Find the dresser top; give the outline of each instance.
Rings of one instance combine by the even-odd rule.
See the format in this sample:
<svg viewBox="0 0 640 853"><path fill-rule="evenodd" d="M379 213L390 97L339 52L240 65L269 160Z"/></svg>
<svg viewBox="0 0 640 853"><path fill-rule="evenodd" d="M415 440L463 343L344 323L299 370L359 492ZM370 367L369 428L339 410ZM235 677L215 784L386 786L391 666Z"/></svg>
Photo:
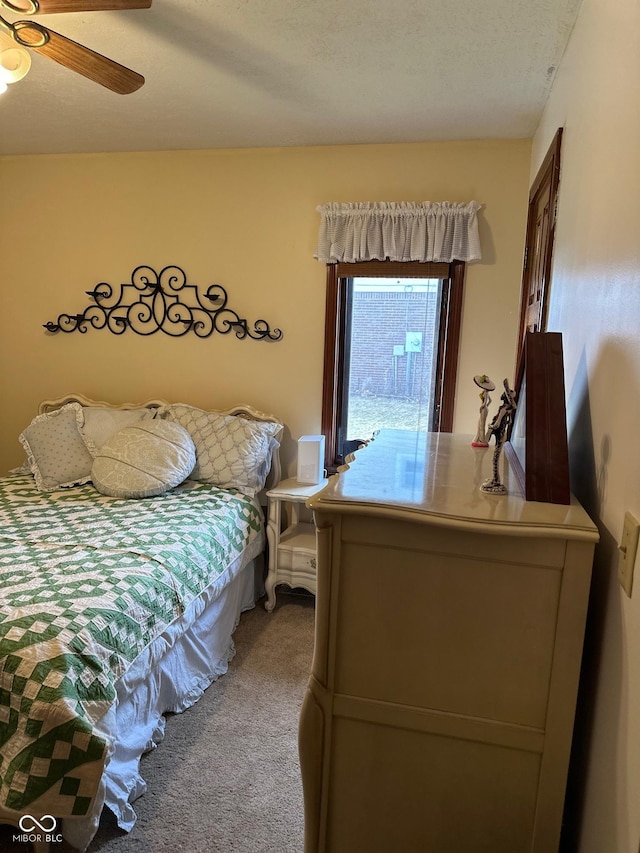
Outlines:
<svg viewBox="0 0 640 853"><path fill-rule="evenodd" d="M307 502L314 511L339 511L403 517L410 520L463 529L483 529L490 533L521 535L527 534L598 541L598 530L576 499L567 505L526 501L503 452L500 462L502 480L509 494L499 495L482 492L479 485L492 476L493 443L488 449L471 447L472 436L443 433L421 433L399 430L381 430L369 444L358 451L346 470L330 478L327 486Z"/></svg>

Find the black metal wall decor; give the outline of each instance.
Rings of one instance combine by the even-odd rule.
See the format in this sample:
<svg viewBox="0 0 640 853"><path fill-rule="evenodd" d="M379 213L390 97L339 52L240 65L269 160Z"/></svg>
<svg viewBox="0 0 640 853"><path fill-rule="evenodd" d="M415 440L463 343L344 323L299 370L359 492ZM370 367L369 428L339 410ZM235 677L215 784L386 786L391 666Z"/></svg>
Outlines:
<svg viewBox="0 0 640 853"><path fill-rule="evenodd" d="M97 329L105 328L118 335L130 329L137 334L147 336L159 331L176 338L192 332L198 337L205 338L216 332L224 335L234 331L237 338L278 341L284 335L280 329L271 329L267 321L258 318L250 329L248 322L227 306L228 295L225 289L217 284L210 285L204 294L199 293L197 286L187 283L186 273L179 267L171 265L163 268L159 273L149 266L138 266L132 271L131 282L121 284L116 299L112 286L105 282L98 283L93 290L85 292L95 301L80 314L60 314L56 322L46 322L43 327L52 333L78 331L85 334L89 327Z"/></svg>

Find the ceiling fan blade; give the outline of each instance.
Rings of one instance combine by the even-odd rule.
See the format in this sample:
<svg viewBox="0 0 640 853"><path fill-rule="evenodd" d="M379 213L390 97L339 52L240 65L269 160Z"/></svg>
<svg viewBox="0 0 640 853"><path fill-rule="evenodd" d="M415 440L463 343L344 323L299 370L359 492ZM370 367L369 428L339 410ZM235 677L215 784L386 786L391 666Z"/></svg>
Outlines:
<svg viewBox="0 0 640 853"><path fill-rule="evenodd" d="M20 43L101 85L119 94L126 94L134 92L144 84L144 77L112 60L55 32L29 21L21 21L14 25L20 39ZM47 38L43 45L43 35Z"/></svg>
<svg viewBox="0 0 640 853"><path fill-rule="evenodd" d="M49 14L75 12L81 12L143 9L150 8L153 0L36 0L0 0L0 4L15 13L32 15L39 14Z"/></svg>

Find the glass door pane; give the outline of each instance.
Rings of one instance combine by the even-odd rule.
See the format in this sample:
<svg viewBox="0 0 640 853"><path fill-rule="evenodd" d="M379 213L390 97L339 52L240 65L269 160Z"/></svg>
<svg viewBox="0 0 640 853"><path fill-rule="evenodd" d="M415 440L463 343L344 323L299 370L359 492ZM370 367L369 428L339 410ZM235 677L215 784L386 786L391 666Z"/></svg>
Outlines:
<svg viewBox="0 0 640 853"><path fill-rule="evenodd" d="M433 397L436 376L442 283L440 279L376 278L351 278L348 294L348 332L345 351L345 398L343 402L343 438L348 442L371 438L374 431L384 428L412 431L429 431L433 429Z"/></svg>

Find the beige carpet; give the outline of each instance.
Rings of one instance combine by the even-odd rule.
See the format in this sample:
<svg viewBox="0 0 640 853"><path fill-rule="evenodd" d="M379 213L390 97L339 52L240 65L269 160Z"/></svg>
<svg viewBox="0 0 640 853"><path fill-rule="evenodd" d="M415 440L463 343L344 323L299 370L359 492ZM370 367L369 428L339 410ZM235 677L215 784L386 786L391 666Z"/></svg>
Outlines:
<svg viewBox="0 0 640 853"><path fill-rule="evenodd" d="M297 749L297 731L300 708L311 665L314 615L313 597L279 594L273 614L266 613L262 603L242 617L235 634L236 654L227 673L211 686L200 701L185 713L168 718L164 743L142 758L141 772L148 784L148 792L135 803L138 820L130 835L120 832L109 812L103 815L101 826L88 851L92 853L160 853L178 851L224 853L301 853L303 846L302 794Z"/></svg>

